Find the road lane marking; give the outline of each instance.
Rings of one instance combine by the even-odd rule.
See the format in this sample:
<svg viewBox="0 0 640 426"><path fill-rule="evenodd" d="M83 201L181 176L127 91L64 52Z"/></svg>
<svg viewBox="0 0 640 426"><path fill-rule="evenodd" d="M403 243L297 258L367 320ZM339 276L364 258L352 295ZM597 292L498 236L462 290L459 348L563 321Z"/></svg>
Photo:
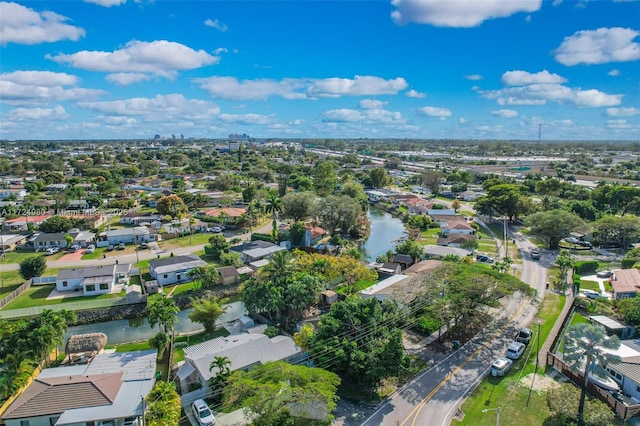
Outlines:
<svg viewBox="0 0 640 426"><path fill-rule="evenodd" d="M404 426L411 417L413 417L413 421L411 422L411 426L415 426L415 423L424 405L446 384L479 353L483 350L489 348L484 344L480 344L480 348L479 348L469 356L451 372L424 398L400 424L400 426ZM488 340L489 342L494 340L498 334L502 333L521 312L524 308L525 304L522 301L519 308L516 312L506 323L503 327L496 331Z"/></svg>

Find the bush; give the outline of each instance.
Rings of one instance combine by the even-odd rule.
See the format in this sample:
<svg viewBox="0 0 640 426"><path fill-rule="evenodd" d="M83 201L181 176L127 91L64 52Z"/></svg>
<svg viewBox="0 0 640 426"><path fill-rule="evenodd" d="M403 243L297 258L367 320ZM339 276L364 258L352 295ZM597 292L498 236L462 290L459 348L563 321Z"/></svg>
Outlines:
<svg viewBox="0 0 640 426"><path fill-rule="evenodd" d="M251 241L256 241L256 240L269 242L273 243L274 242L273 239L271 235L258 233L253 233L251 237Z"/></svg>
<svg viewBox="0 0 640 426"><path fill-rule="evenodd" d="M586 261L579 261L575 263L574 269L575 273L583 275L586 273L596 272L599 267L599 262L594 260L588 260Z"/></svg>
<svg viewBox="0 0 640 426"><path fill-rule="evenodd" d="M264 334L270 338L274 337L278 335L279 335L279 330L277 327L273 326L269 326L265 329Z"/></svg>
<svg viewBox="0 0 640 426"><path fill-rule="evenodd" d="M441 323L439 320L433 318L426 314L424 314L416 318L415 323L415 328L419 331L428 334L435 332L440 327Z"/></svg>

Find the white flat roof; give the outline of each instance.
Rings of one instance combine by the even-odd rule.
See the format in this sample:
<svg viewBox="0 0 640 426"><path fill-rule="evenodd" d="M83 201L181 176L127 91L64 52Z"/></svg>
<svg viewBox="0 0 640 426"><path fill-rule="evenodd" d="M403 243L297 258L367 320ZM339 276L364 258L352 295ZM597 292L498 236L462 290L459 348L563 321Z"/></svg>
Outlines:
<svg viewBox="0 0 640 426"><path fill-rule="evenodd" d="M409 277L409 276L402 274L397 274L383 280L372 286L362 290L359 293L363 295L372 295L376 294L397 283Z"/></svg>

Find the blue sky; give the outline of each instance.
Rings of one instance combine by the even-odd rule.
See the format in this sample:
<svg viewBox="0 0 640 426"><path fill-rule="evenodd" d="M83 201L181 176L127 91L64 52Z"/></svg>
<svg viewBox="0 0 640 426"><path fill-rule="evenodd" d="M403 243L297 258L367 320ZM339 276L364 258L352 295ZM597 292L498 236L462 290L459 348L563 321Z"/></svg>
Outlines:
<svg viewBox="0 0 640 426"><path fill-rule="evenodd" d="M133 139L169 136L224 138L230 133L246 133L259 138L336 138L537 139L541 124L543 140L640 140L640 1L601 0L412 0L372 1L196 1L88 0L72 1L0 2L0 137L6 139Z"/></svg>

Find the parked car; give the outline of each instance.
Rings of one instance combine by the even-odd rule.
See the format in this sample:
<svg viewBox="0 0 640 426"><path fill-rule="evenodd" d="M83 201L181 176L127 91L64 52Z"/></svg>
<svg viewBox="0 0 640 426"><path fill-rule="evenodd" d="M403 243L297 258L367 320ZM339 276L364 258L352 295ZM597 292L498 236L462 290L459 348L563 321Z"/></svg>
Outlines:
<svg viewBox="0 0 640 426"><path fill-rule="evenodd" d="M146 249L148 248L148 244L146 242L142 242L139 247L141 249Z"/></svg>
<svg viewBox="0 0 640 426"><path fill-rule="evenodd" d="M490 264L494 263L494 259L486 255L479 254L476 256L476 260L479 262L484 263L490 263Z"/></svg>
<svg viewBox="0 0 640 426"><path fill-rule="evenodd" d="M119 250L124 250L125 248L125 243L121 242L120 244L119 242L118 249Z"/></svg>
<svg viewBox="0 0 640 426"><path fill-rule="evenodd" d="M55 247L51 247L53 248L47 248L45 251L45 255L51 255L55 254L59 252L59 248Z"/></svg>
<svg viewBox="0 0 640 426"><path fill-rule="evenodd" d="M506 357L515 360L519 359L524 352L524 351L526 347L524 343L518 342L514 342L509 345L509 346L507 350Z"/></svg>
<svg viewBox="0 0 640 426"><path fill-rule="evenodd" d="M204 426L209 426L215 424L215 418L212 412L206 403L203 399L198 399L192 403L192 410L195 417L199 425Z"/></svg>
<svg viewBox="0 0 640 426"><path fill-rule="evenodd" d="M596 273L596 276L599 278L608 278L612 276L613 276L613 272L609 270L601 270Z"/></svg>
<svg viewBox="0 0 640 426"><path fill-rule="evenodd" d="M523 328L518 331L518 332L515 340L526 345L529 343L532 337L532 330L528 328Z"/></svg>
<svg viewBox="0 0 640 426"><path fill-rule="evenodd" d="M497 377L504 376L510 369L513 364L513 360L506 358L499 358L491 365L491 376Z"/></svg>
<svg viewBox="0 0 640 426"><path fill-rule="evenodd" d="M75 245L71 245L68 250L70 252L75 252L81 248L80 245L74 244Z"/></svg>
<svg viewBox="0 0 640 426"><path fill-rule="evenodd" d="M211 227L210 229L209 227L209 232L218 233L222 232L222 228L218 227Z"/></svg>
<svg viewBox="0 0 640 426"><path fill-rule="evenodd" d="M601 293L596 291L587 289L588 290L583 290L583 293L585 297L592 299L596 299L604 297Z"/></svg>
<svg viewBox="0 0 640 426"><path fill-rule="evenodd" d="M541 258L541 251L538 249L540 248L533 248L530 253L531 257L533 260L537 260Z"/></svg>
<svg viewBox="0 0 640 426"><path fill-rule="evenodd" d="M114 246L112 245L108 245L108 247L104 250L107 251L112 251L114 250Z"/></svg>
<svg viewBox="0 0 640 426"><path fill-rule="evenodd" d="M95 245L90 245L86 248L85 253L90 254L88 253L93 253L95 250Z"/></svg>

